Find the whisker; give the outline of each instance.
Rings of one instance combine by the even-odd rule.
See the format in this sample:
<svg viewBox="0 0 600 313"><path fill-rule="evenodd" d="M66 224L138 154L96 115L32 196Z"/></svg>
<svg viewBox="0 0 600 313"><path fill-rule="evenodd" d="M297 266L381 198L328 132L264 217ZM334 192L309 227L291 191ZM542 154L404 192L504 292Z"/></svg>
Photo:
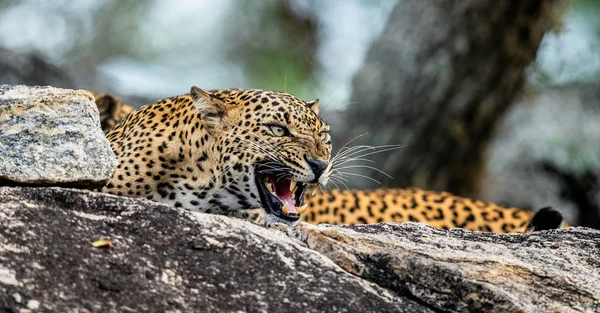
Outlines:
<svg viewBox="0 0 600 313"><path fill-rule="evenodd" d="M362 146L352 147L355 148L361 148L356 151L351 151L353 152L344 155L344 157L350 157L368 150L369 150L373 151L368 154L362 155L357 157L362 157L368 155L376 153L384 152L397 149L403 148L406 146L404 145L383 145L381 146Z"/></svg>
<svg viewBox="0 0 600 313"><path fill-rule="evenodd" d="M228 132L225 133L228 134L234 137L249 143L263 152L269 157L275 160L279 160L277 156L275 154L268 150L264 147L260 146L259 144L252 141L246 138L239 136L239 135Z"/></svg>
<svg viewBox="0 0 600 313"><path fill-rule="evenodd" d="M346 178L340 175L339 176L335 176L339 174L338 173L334 173L336 174L330 176L330 178L334 178L338 180L345 181L343 182L348 182L350 181Z"/></svg>
<svg viewBox="0 0 600 313"><path fill-rule="evenodd" d="M378 172L382 174L391 179L393 179L394 178L385 172L377 168L371 166L363 165L348 165L350 166L339 167L341 168L336 168L336 170L346 169L353 168L367 168Z"/></svg>
<svg viewBox="0 0 600 313"><path fill-rule="evenodd" d="M336 154L332 159L337 159L335 158L343 156L346 150L352 150L356 148L361 146L352 147L348 147L349 144L355 140L367 134L368 133L365 133L355 137L349 141L340 148Z"/></svg>
<svg viewBox="0 0 600 313"><path fill-rule="evenodd" d="M343 173L343 174L348 175L361 177L367 179L368 179L377 183L377 184L381 184L382 183L368 176L356 173L344 172ZM339 171L337 171L341 173L343 172Z"/></svg>
<svg viewBox="0 0 600 313"><path fill-rule="evenodd" d="M343 186L347 189L345 190L349 190L348 186L343 181L336 178L329 178L332 179L332 183L335 182L337 182L343 185L345 185Z"/></svg>
<svg viewBox="0 0 600 313"><path fill-rule="evenodd" d="M355 154L363 152L369 150L374 151L372 150L376 150L376 148L372 146L357 146L353 147L347 147L343 149L338 152L333 160L341 160L346 158L351 157Z"/></svg>
<svg viewBox="0 0 600 313"><path fill-rule="evenodd" d="M382 148L385 146L378 147L383 149L380 150L374 151L373 151L358 155L355 154L363 153L365 151L358 151L346 156L348 158L352 156L356 158L363 158L363 157L379 153L390 151L398 149L405 147L406 146L390 146L386 148ZM369 150L371 149L366 149Z"/></svg>
<svg viewBox="0 0 600 313"><path fill-rule="evenodd" d="M330 181L335 187L336 189L340 189L338 185L337 186L336 182L332 181Z"/></svg>
<svg viewBox="0 0 600 313"><path fill-rule="evenodd" d="M351 139L343 145L342 146L340 149L342 149L350 144L356 140L368 134L368 132L365 132L365 133L358 135Z"/></svg>
<svg viewBox="0 0 600 313"><path fill-rule="evenodd" d="M214 193L215 195L225 190L232 184L241 178L241 175L246 174L245 172L238 173L229 183L224 186L223 186L218 190Z"/></svg>
<svg viewBox="0 0 600 313"><path fill-rule="evenodd" d="M358 162L362 161L372 163L376 162L374 161L369 159L361 158L348 158L350 159L337 160L337 162L333 163L333 165L331 166L341 165L346 163L355 161Z"/></svg>

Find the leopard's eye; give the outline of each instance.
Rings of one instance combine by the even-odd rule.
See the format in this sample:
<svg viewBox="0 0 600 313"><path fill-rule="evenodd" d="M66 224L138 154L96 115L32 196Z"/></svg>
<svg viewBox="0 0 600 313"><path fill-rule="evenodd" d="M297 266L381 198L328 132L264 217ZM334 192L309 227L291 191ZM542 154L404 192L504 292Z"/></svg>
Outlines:
<svg viewBox="0 0 600 313"><path fill-rule="evenodd" d="M324 132L320 133L320 135L321 140L325 143L328 143L329 142L331 138L329 133L328 132Z"/></svg>
<svg viewBox="0 0 600 313"><path fill-rule="evenodd" d="M275 125L272 125L268 127L270 128L270 129L275 136L280 137L284 136L290 132L284 127Z"/></svg>

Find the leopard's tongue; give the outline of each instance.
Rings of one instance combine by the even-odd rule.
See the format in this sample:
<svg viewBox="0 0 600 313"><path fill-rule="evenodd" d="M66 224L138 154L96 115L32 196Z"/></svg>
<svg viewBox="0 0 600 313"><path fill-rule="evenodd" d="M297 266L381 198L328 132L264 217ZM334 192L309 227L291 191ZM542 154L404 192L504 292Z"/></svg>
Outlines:
<svg viewBox="0 0 600 313"><path fill-rule="evenodd" d="M296 207L296 201L294 195L290 190L290 180L282 180L280 181L272 182L277 198L281 201L283 205L282 209L283 213L287 215L292 214L298 214Z"/></svg>

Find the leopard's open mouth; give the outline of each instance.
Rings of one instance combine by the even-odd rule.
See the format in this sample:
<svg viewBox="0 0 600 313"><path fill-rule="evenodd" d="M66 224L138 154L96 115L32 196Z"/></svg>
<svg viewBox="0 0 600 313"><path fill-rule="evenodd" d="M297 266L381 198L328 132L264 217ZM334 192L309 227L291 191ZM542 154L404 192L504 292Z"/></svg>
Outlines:
<svg viewBox="0 0 600 313"><path fill-rule="evenodd" d="M307 188L307 184L285 178L280 178L275 174L270 174L268 170L261 170L260 165L255 172L255 182L260 195L262 205L267 214L272 214L281 219L292 222L298 221L302 212L307 208L308 204L303 204L304 200L304 194Z"/></svg>

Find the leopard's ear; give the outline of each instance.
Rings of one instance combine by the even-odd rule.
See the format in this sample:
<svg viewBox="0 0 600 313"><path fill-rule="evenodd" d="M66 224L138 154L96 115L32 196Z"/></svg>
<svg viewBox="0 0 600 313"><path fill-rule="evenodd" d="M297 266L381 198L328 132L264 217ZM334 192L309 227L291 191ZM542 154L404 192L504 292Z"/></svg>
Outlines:
<svg viewBox="0 0 600 313"><path fill-rule="evenodd" d="M211 94L195 86L191 87L190 95L193 100L195 109L197 109L200 113L200 119L205 128L211 133L222 127L223 123L221 122L227 113L224 103L219 99Z"/></svg>
<svg viewBox="0 0 600 313"><path fill-rule="evenodd" d="M319 99L315 99L315 100L307 102L306 103L307 105L315 114L319 115L319 106L320 102Z"/></svg>

